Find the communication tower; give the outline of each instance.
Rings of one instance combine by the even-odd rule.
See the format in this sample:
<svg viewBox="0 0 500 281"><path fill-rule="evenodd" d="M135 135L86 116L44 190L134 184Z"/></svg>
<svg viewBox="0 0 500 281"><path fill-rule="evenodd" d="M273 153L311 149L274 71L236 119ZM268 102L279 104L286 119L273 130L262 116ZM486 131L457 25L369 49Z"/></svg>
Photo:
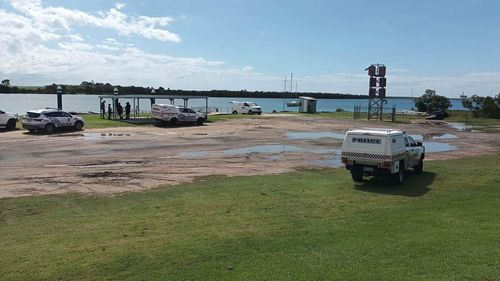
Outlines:
<svg viewBox="0 0 500 281"><path fill-rule="evenodd" d="M383 116L383 106L387 103L386 96L386 66L382 64L373 64L365 69L370 77L369 86L369 95L368 116L368 120L373 119L377 119L382 120Z"/></svg>

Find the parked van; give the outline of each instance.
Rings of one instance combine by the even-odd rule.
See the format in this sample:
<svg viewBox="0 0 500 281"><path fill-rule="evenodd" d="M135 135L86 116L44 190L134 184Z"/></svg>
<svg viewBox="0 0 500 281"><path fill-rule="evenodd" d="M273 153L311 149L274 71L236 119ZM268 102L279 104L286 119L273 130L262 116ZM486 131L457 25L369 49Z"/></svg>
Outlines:
<svg viewBox="0 0 500 281"><path fill-rule="evenodd" d="M358 182L362 180L363 176L378 176L385 175L392 176L397 184L402 184L404 179L404 173L405 169L413 168L418 175L423 172L423 161L425 157L425 148L421 142L416 142L402 130L388 129L377 129L368 129L348 130L345 136L342 147L342 161L345 165L346 169L350 171L354 181Z"/></svg>
<svg viewBox="0 0 500 281"><path fill-rule="evenodd" d="M258 114L258 115L262 114L262 108L255 103L251 102L244 102L232 101L232 111L233 114L250 114L248 115Z"/></svg>
<svg viewBox="0 0 500 281"><path fill-rule="evenodd" d="M168 122L173 125L180 123L193 123L201 126L206 119L207 117L204 113L197 112L191 108L185 107L181 107L173 105L165 104L153 104L151 111L153 119L163 122Z"/></svg>

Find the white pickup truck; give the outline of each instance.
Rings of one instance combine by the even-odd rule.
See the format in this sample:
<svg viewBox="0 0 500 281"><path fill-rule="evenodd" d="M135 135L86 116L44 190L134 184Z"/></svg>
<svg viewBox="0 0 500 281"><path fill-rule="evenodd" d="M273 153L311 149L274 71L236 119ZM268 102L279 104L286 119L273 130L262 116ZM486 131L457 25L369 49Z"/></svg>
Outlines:
<svg viewBox="0 0 500 281"><path fill-rule="evenodd" d="M7 130L12 130L16 128L16 123L19 119L18 115L16 114L8 113L1 110L0 111L0 127L6 126Z"/></svg>
<svg viewBox="0 0 500 281"><path fill-rule="evenodd" d="M376 176L387 175L392 176L397 184L402 184L404 180L404 169L413 168L418 175L423 172L423 161L425 157L425 148L421 142L416 142L402 130L375 128L377 129L364 129L350 130L346 133L342 147L342 161L345 165L346 169L350 171L354 181L358 182L362 181L363 176Z"/></svg>

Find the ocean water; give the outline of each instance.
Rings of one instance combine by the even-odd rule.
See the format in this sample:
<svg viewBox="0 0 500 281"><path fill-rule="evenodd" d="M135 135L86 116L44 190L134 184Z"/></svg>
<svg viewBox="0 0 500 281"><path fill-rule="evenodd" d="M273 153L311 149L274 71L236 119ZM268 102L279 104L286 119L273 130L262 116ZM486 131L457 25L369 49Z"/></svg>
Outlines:
<svg viewBox="0 0 500 281"><path fill-rule="evenodd" d="M24 114L30 110L48 107L57 107L57 99L55 94L0 94L0 110L13 113ZM96 95L63 95L63 109L68 111L83 112L99 112L99 100ZM368 106L368 100L361 99L319 99L317 103L317 111L335 111L338 107L348 111L353 111L354 105ZM281 111L285 110L290 111L298 111L297 107L285 107L285 99L267 98L249 98L251 99L244 99L258 104L262 107L264 112ZM415 106L409 98L389 98L386 107L389 108L395 104L397 111L410 110ZM208 105L217 107L223 112L227 112L231 106L230 102L241 100L240 98L216 98L208 98ZM205 99L194 99L189 101L189 106L195 107L200 106L205 106ZM149 111L150 103L148 100L141 100L140 111ZM452 104L452 109L463 109L460 100L451 100ZM169 103L169 100L163 100L157 99L155 103ZM183 105L183 100L175 100L176 104ZM123 105L127 100L122 100Z"/></svg>

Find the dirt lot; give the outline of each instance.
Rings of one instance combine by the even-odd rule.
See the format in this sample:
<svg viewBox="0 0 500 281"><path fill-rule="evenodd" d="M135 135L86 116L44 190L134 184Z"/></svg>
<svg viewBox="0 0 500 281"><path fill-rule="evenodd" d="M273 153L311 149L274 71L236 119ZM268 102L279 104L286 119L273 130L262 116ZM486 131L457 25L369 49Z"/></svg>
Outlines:
<svg viewBox="0 0 500 281"><path fill-rule="evenodd" d="M76 192L90 194L112 194L149 189L157 186L189 182L198 177L213 175L223 175L228 176L279 173L302 167L338 166L341 140L334 137L324 137L320 134L302 135L295 139L286 134L293 132L337 132L341 134L348 128L372 126L378 127L367 121L340 120L295 116L282 116L273 118L239 119L208 124L201 127L194 126L161 128L152 126L89 130L51 135L33 135L21 130L10 132L0 132L0 198L38 194L56 194L68 192ZM441 124L389 124L385 127L404 128L408 133L418 135L453 134L455 138L434 139L430 141L449 144L458 149L452 151L428 153L428 160L459 158L500 152L500 138L496 134L461 132Z"/></svg>

